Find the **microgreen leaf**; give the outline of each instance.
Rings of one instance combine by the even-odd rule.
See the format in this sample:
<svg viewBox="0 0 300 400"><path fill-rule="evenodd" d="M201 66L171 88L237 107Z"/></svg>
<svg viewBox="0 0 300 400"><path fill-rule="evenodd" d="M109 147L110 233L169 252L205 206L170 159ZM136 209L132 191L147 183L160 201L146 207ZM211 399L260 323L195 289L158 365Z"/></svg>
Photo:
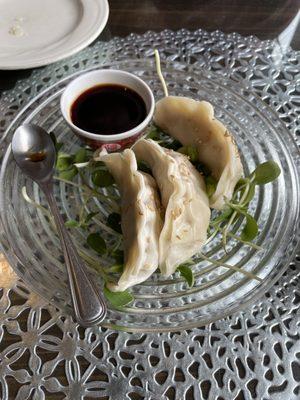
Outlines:
<svg viewBox="0 0 300 400"><path fill-rule="evenodd" d="M155 126L147 135L146 138L149 139L156 140L154 141L160 140L160 136L159 131Z"/></svg>
<svg viewBox="0 0 300 400"><path fill-rule="evenodd" d="M210 175L205 177L206 191L209 198L215 193L217 185L217 181Z"/></svg>
<svg viewBox="0 0 300 400"><path fill-rule="evenodd" d="M85 218L85 223L89 222L92 218L98 214L100 212L90 212Z"/></svg>
<svg viewBox="0 0 300 400"><path fill-rule="evenodd" d="M239 191L243 188L245 187L245 186L249 181L249 179L247 178L240 178L236 185L234 189L234 192L238 192Z"/></svg>
<svg viewBox="0 0 300 400"><path fill-rule="evenodd" d="M99 254L101 255L105 254L107 250L105 241L99 233L91 233L93 234L89 234L87 238L87 244L95 251Z"/></svg>
<svg viewBox="0 0 300 400"><path fill-rule="evenodd" d="M117 232L120 233L122 233L121 224L121 215L118 213L113 212L113 213L110 214L107 219L107 225Z"/></svg>
<svg viewBox="0 0 300 400"><path fill-rule="evenodd" d="M112 175L107 171L103 170L97 170L92 173L92 181L95 186L100 187L106 187L110 186L114 183L114 179Z"/></svg>
<svg viewBox="0 0 300 400"><path fill-rule="evenodd" d="M69 228L74 228L79 226L79 225L78 221L74 220L69 220L65 222L65 226Z"/></svg>
<svg viewBox="0 0 300 400"><path fill-rule="evenodd" d="M258 226L256 221L251 215L247 213L242 213L245 215L246 219L246 223L244 227L241 235L241 239L245 241L249 241L249 242L255 238L257 236L258 232Z"/></svg>
<svg viewBox="0 0 300 400"><path fill-rule="evenodd" d="M72 181L73 178L77 175L78 171L76 167L74 166L72 166L67 169L60 171L59 176L61 178L65 180Z"/></svg>
<svg viewBox="0 0 300 400"><path fill-rule="evenodd" d="M188 156L190 161L193 163L198 161L198 154L197 150L194 146L188 145L190 146L184 146L178 149L178 153L179 152Z"/></svg>
<svg viewBox="0 0 300 400"><path fill-rule="evenodd" d="M114 307L123 307L131 303L134 299L133 295L128 291L126 290L122 292L113 292L108 289L106 285L105 284L103 292L106 298Z"/></svg>
<svg viewBox="0 0 300 400"><path fill-rule="evenodd" d="M109 267L108 272L111 273L119 273L123 272L124 268L124 265L122 264L116 264Z"/></svg>
<svg viewBox="0 0 300 400"><path fill-rule="evenodd" d="M88 158L87 155L87 150L84 148L80 148L75 154L74 159L74 163L82 163L86 162Z"/></svg>
<svg viewBox="0 0 300 400"><path fill-rule="evenodd" d="M104 162L98 161L96 161L92 159L89 162L87 169L89 173L90 173L92 177L93 175L96 171L107 171L107 168Z"/></svg>
<svg viewBox="0 0 300 400"><path fill-rule="evenodd" d="M115 260L117 264L123 264L124 262L124 252L121 250L117 249L115 250L111 253L111 257Z"/></svg>
<svg viewBox="0 0 300 400"><path fill-rule="evenodd" d="M194 283L194 275L191 269L188 265L182 264L184 265L180 265L177 269L180 273L181 276L185 279L189 286L189 287L193 287Z"/></svg>
<svg viewBox="0 0 300 400"><path fill-rule="evenodd" d="M69 154L63 153L58 153L56 165L57 170L60 171L68 170L72 163L72 158Z"/></svg>
<svg viewBox="0 0 300 400"><path fill-rule="evenodd" d="M254 175L254 182L259 185L268 183L273 181L279 176L281 172L280 168L276 162L272 160L259 164L252 174L253 177Z"/></svg>

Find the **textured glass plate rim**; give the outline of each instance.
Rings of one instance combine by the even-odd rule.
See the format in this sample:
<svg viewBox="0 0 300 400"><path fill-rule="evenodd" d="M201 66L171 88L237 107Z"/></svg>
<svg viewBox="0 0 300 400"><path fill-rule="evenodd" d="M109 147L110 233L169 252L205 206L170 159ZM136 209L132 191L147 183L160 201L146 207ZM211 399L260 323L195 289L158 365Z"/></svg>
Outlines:
<svg viewBox="0 0 300 400"><path fill-rule="evenodd" d="M255 300L253 296L236 306L233 306L228 310L209 318L202 318L200 323L197 319L194 323L181 324L175 327L161 327L160 329L145 327L130 327L122 325L114 325L110 323L103 323L98 326L128 332L174 332L199 327L213 322L230 315L245 308ZM298 147L291 133L280 119L275 111L257 94L250 88L244 86L242 82L237 82L230 78L214 72L205 70L199 66L180 62L162 62L168 69L175 64L187 69L190 73L194 68L199 73L204 74L209 80L214 76L227 82L230 82L230 86L226 85L228 90L241 97L241 94L230 88L235 86L237 90L243 88L249 92L260 102L264 105L273 116L289 138L290 143L294 146L294 150L299 155ZM97 66L93 66L69 75L58 81L46 88L25 105L16 116L6 130L0 142L3 142L15 123L30 106L46 93L65 81L96 68L111 68L116 65L119 65L125 62L134 62L144 64L150 60L136 59L138 60L131 59L129 60L119 60L115 62L101 64ZM273 278L264 282L260 288L260 290L255 299L260 298L280 277L287 269L296 252L300 241L300 237L297 237L297 244L286 259L284 266L279 269ZM3 252L9 261L16 274L15 262L21 263L24 268L26 268L22 261L15 254L3 249ZM11 153L10 143L5 152L1 168L0 181L2 181L5 170L5 166ZM38 289L29 281L21 277L25 281L29 288L36 292L47 301L51 303L49 299L44 297L42 290ZM0 193L0 224L2 229L5 233L5 228L1 216L1 212L3 205L2 193ZM299 202L297 202L297 214L299 218ZM60 307L63 311L67 311L68 306L64 307ZM299 190L299 176L297 177L298 188ZM10 241L12 250L14 246Z"/></svg>

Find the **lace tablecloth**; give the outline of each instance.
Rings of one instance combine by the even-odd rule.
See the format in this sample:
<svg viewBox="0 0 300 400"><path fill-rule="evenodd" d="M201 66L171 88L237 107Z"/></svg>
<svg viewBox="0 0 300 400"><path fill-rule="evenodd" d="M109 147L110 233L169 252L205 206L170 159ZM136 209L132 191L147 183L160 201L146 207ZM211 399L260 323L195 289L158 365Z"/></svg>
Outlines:
<svg viewBox="0 0 300 400"><path fill-rule="evenodd" d="M132 334L96 328L83 329L72 320L34 293L28 291L25 284L16 276L4 258L0 259L0 399L109 399L113 400L130 399L164 400L169 399L186 399L241 400L245 399L276 400L291 400L300 398L300 301L299 276L300 256L296 255L288 270L265 296L246 310L207 326L179 333L147 334ZM276 112L299 141L300 87L300 53L287 49L284 53L276 41L262 42L253 37L244 38L237 34L226 35L220 32L208 33L200 30L193 32L182 30L177 32L165 31L160 33L148 32L143 35L132 35L123 39L117 38L107 43L99 42L75 56L64 61L33 72L29 78L19 81L15 88L3 94L0 104L0 131L2 135L12 119L26 102L48 86L71 73L106 61L146 57L153 54L153 48L159 48L162 58L193 63L198 66L213 70L243 83L260 95Z"/></svg>

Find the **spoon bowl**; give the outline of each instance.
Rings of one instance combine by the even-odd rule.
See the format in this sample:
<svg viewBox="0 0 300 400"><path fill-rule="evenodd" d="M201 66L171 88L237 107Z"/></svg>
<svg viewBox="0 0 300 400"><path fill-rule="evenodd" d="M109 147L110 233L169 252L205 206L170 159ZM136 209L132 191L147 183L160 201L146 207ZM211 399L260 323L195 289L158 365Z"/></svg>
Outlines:
<svg viewBox="0 0 300 400"><path fill-rule="evenodd" d="M54 144L49 134L39 126L30 124L24 124L17 128L12 140L12 149L15 160L24 173L36 182L44 182L52 178L56 159L56 153Z"/></svg>

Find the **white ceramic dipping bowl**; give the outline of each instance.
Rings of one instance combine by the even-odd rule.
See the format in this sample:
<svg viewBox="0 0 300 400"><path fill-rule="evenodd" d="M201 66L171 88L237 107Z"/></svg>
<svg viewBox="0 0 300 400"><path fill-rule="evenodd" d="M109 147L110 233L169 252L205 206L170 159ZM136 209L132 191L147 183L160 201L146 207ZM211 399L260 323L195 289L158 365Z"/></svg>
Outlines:
<svg viewBox="0 0 300 400"><path fill-rule="evenodd" d="M153 93L147 84L140 78L126 71L109 69L101 69L89 72L81 75L68 84L62 95L60 104L63 117L73 131L91 146L95 148L104 147L109 151L119 150L128 147L137 140L139 136L143 133L153 116L155 104ZM146 107L146 117L139 125L127 131L111 135L105 135L97 134L83 130L73 123L71 117L71 107L81 94L95 86L103 85L105 84L115 84L124 86L130 88L140 95L144 102Z"/></svg>

